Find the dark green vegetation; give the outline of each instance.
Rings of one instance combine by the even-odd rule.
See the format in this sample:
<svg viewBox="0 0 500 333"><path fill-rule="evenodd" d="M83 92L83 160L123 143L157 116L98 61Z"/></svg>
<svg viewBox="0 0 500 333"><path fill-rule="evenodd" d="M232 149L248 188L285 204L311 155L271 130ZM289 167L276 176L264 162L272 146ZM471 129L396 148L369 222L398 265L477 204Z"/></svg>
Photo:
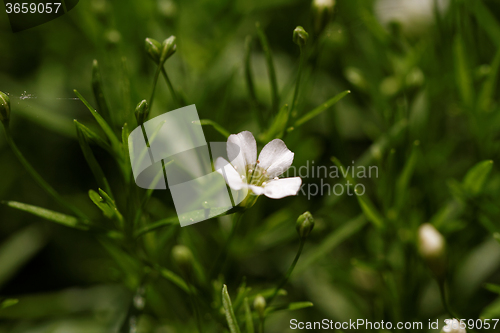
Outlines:
<svg viewBox="0 0 500 333"><path fill-rule="evenodd" d="M494 236L500 229L500 176L497 165L500 154L500 102L497 85L500 60L500 6L493 0L453 0L446 11L430 13L431 24L409 31L399 24L380 25L370 0L337 0L334 20L325 27L312 14L310 1L265 0L251 1L128 1L82 0L69 14L42 26L13 35L2 20L0 38L0 90L11 95L9 130L0 130L0 217L0 332L128 332L137 325L138 332L256 332L264 326L266 332L288 332L290 318L305 321L323 320L422 321L450 318L450 311L465 319L500 318L500 247ZM185 105L196 104L208 141L226 141L226 134L249 130L258 138L259 149L272 138L281 137L295 154L294 167L311 164L328 166L378 166L378 178L347 179L366 185L364 196L300 196L274 200L263 197L241 216L238 228L231 232L235 220L230 215L180 229L169 191L140 191L131 180L127 152L122 143L127 131L136 128L135 105L145 99L150 106L155 76L159 78L149 118ZM431 222L447 242L446 274L422 259L417 250L417 230L422 223ZM157 54L145 52L144 41L147 36L161 42L173 34L177 48L159 71ZM306 239L297 235L296 220L304 211L311 211L316 224ZM286 274L299 248L303 250L292 275ZM443 306L439 285L447 289L448 309ZM306 189L322 179L303 178ZM323 179L323 183L345 183L345 178ZM382 6L381 11L405 11L402 7Z"/></svg>

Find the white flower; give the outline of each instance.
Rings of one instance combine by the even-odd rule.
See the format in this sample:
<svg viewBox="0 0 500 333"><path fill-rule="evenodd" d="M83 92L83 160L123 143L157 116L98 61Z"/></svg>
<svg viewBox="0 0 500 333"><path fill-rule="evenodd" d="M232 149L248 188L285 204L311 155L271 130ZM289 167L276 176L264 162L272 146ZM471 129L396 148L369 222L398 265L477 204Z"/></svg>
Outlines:
<svg viewBox="0 0 500 333"><path fill-rule="evenodd" d="M445 241L443 236L437 230L433 225L428 223L424 223L419 227L418 232L419 250L422 256L427 259L436 258L442 256L445 250Z"/></svg>
<svg viewBox="0 0 500 333"><path fill-rule="evenodd" d="M380 22L385 25L395 21L400 23L404 32L411 34L417 34L423 31L433 23L435 18L435 5L437 4L438 11L442 14L446 11L449 6L449 0L438 0L435 4L435 0L378 0L375 4L375 12Z"/></svg>
<svg viewBox="0 0 500 333"><path fill-rule="evenodd" d="M282 178L277 178L282 174L290 167L293 161L294 155L286 146L284 142L279 139L275 139L264 146L257 160L257 145L254 137L250 131L243 131L241 133L230 135L227 142L227 153L230 163L221 157L217 158L215 165L216 171L223 175L227 184L231 189L236 190L246 189L251 191L255 195L264 195L270 198L277 199L297 194L300 188L302 181L300 177Z"/></svg>

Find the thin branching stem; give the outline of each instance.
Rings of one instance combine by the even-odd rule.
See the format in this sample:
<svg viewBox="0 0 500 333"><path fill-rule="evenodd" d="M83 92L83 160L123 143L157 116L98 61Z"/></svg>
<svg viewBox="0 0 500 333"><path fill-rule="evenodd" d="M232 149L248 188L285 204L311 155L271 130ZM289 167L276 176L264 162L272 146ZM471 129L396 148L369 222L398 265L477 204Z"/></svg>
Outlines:
<svg viewBox="0 0 500 333"><path fill-rule="evenodd" d="M268 305L270 305L278 293L281 288L286 285L299 259L303 249L305 242L305 238L301 238L300 241L299 248L296 255L294 260L288 270L285 276L277 286L274 291L274 292L267 302Z"/></svg>
<svg viewBox="0 0 500 333"><path fill-rule="evenodd" d="M171 93L172 96L176 102L179 106L184 106L181 104L183 104L173 86L165 69L162 66L161 71L163 76Z"/></svg>
<svg viewBox="0 0 500 333"><path fill-rule="evenodd" d="M296 83L295 87L294 94L291 106L290 111L294 111L296 107L300 86L301 78L305 60L305 53L306 53L303 49L303 47L300 47L300 55L299 66Z"/></svg>
<svg viewBox="0 0 500 333"><path fill-rule="evenodd" d="M238 212L233 215L232 225L230 233L217 257L211 270L209 275L212 279L218 271L224 267L225 262L227 258L227 252L236 232L237 227L241 218L243 214Z"/></svg>
<svg viewBox="0 0 500 333"><path fill-rule="evenodd" d="M159 64L156 70L153 82L153 86L151 96L149 102L149 110L151 111L152 109L154 98L156 87L158 81L159 75L162 69L162 66L160 65Z"/></svg>

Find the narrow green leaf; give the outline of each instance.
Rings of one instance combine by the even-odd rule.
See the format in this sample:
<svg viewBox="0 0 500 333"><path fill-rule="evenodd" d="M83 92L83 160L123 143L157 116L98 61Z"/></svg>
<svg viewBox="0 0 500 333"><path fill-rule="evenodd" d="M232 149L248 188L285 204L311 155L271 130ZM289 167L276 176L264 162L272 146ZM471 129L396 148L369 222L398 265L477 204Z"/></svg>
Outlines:
<svg viewBox="0 0 500 333"><path fill-rule="evenodd" d="M113 154L112 148L111 147L108 142L107 142L103 139L96 133L75 119L74 122L77 127L78 128L83 132L90 142L95 144L107 151L108 153Z"/></svg>
<svg viewBox="0 0 500 333"><path fill-rule="evenodd" d="M337 103L339 101L348 94L351 92L347 90L345 91L340 93L314 109L310 111L300 118L294 123L293 127L288 129L288 131L290 131L300 126L306 122L310 120L326 110Z"/></svg>
<svg viewBox="0 0 500 333"><path fill-rule="evenodd" d="M207 119L203 119L199 121L193 121L194 124L199 124L203 126L208 125L214 127L214 129L225 137L228 138L230 134L231 133L222 127L222 126L215 122L211 120Z"/></svg>
<svg viewBox="0 0 500 333"><path fill-rule="evenodd" d="M96 159L88 143L89 141L84 131L83 132L75 121L76 128L78 141L83 153L85 159L90 168L93 175L97 182L98 186L103 188L112 195L111 189L109 185L108 181L102 169Z"/></svg>
<svg viewBox="0 0 500 333"><path fill-rule="evenodd" d="M500 297L498 297L498 298L487 306L485 307L480 316L480 319L484 320L485 319L498 319L500 316Z"/></svg>
<svg viewBox="0 0 500 333"><path fill-rule="evenodd" d="M50 221L58 223L66 226L83 230L88 230L88 228L83 222L72 216L67 215L49 210L44 208L13 201L2 201L2 203L10 207L18 209L32 214L41 217Z"/></svg>
<svg viewBox="0 0 500 333"><path fill-rule="evenodd" d="M246 332L249 333L255 333L253 321L253 319L249 304L247 296L246 298L245 296L244 301L245 318L246 328Z"/></svg>
<svg viewBox="0 0 500 333"><path fill-rule="evenodd" d="M331 160L337 167L341 172L342 175L345 175L345 178L350 182L354 184L356 184L356 181L352 178L351 174L344 166L340 161L339 159L335 157L331 157Z"/></svg>
<svg viewBox="0 0 500 333"><path fill-rule="evenodd" d="M0 243L0 288L13 279L22 268L34 257L38 254L40 250L44 247L48 240L48 234L41 224L33 224L18 230Z"/></svg>
<svg viewBox="0 0 500 333"><path fill-rule="evenodd" d="M122 128L122 141L123 153L126 158L126 162L127 161L130 159L129 155L128 138L130 134L130 130L128 125L129 124L125 123Z"/></svg>
<svg viewBox="0 0 500 333"><path fill-rule="evenodd" d="M313 302L295 302L291 303L278 306L270 307L266 309L266 314L269 314L274 312L283 310L292 311L298 310L311 307L313 306Z"/></svg>
<svg viewBox="0 0 500 333"><path fill-rule="evenodd" d="M104 94L102 87L102 80L99 68L98 61L94 59L92 69L92 87L95 99L98 107L97 108L103 116L103 117L109 121L111 121L111 115Z"/></svg>
<svg viewBox="0 0 500 333"><path fill-rule="evenodd" d="M418 140L413 143L412 151L407 161L406 162L402 172L401 172L396 183L396 205L399 209L403 203L405 197L408 192L409 183L414 172L416 164L418 160L418 154L419 150L418 149L420 143Z"/></svg>
<svg viewBox="0 0 500 333"><path fill-rule="evenodd" d="M493 60L487 77L481 89L478 101L480 108L484 111L488 111L492 101L497 81L499 69L500 69L500 49L498 49Z"/></svg>
<svg viewBox="0 0 500 333"><path fill-rule="evenodd" d="M366 216L376 227L381 228L383 227L385 223L383 218L369 198L365 195L356 195L357 198L359 203L362 210Z"/></svg>
<svg viewBox="0 0 500 333"><path fill-rule="evenodd" d="M227 290L227 287L224 283L222 291L222 297L223 305L227 322L231 333L241 333L235 316L234 310L232 306L230 297Z"/></svg>
<svg viewBox="0 0 500 333"><path fill-rule="evenodd" d="M268 142L275 138L282 138L285 130L285 128L288 122L289 114L289 108L286 103L280 110L277 115L274 119L273 122L264 137L263 141Z"/></svg>
<svg viewBox="0 0 500 333"><path fill-rule="evenodd" d="M500 47L500 24L493 14L484 3L480 0L476 0L474 1L464 1L463 4L467 6L475 15L477 24L483 28L497 47Z"/></svg>
<svg viewBox="0 0 500 333"><path fill-rule="evenodd" d="M106 217L110 219L114 216L114 212L112 208L112 207L105 203L103 198L96 192L93 190L89 190L88 195L89 193L89 197L99 209L103 212Z"/></svg>
<svg viewBox="0 0 500 333"><path fill-rule="evenodd" d="M485 283L485 288L490 291L492 292L500 295L500 285L493 284L489 283L487 283L486 285Z"/></svg>
<svg viewBox="0 0 500 333"><path fill-rule="evenodd" d="M251 57L252 45L253 40L252 36L248 35L245 40L245 67L244 69L246 85L248 90L253 111L257 116L261 128L264 128L265 124L265 116L262 108L259 108L259 102L257 97L256 90L253 77Z"/></svg>
<svg viewBox="0 0 500 333"><path fill-rule="evenodd" d="M154 231L163 227L168 226L177 225L179 221L177 216L176 216L174 217L173 217L162 219L158 221L148 225L140 229L135 232L135 236L136 238L141 236L147 233Z"/></svg>
<svg viewBox="0 0 500 333"><path fill-rule="evenodd" d="M0 302L0 309L4 309L8 307L10 307L17 304L20 301L17 299L5 299Z"/></svg>
<svg viewBox="0 0 500 333"><path fill-rule="evenodd" d="M76 95L84 104L89 110L96 120L110 141L113 149L118 156L121 156L121 150L120 143L118 139L112 129L105 120L88 102L77 90L73 90Z"/></svg>
<svg viewBox="0 0 500 333"><path fill-rule="evenodd" d="M162 277L163 277L176 285L189 294L191 292L192 292L196 294L196 290L192 287L190 292L190 290L187 284L183 279L173 272L165 268L160 268L159 271Z"/></svg>
<svg viewBox="0 0 500 333"><path fill-rule="evenodd" d="M120 228L123 228L124 224L124 220L122 215L118 209L114 200L114 199L109 196L105 191L100 188L98 189L99 193L103 200L105 204L106 204L111 208L113 212L113 216L115 217L118 222Z"/></svg>
<svg viewBox="0 0 500 333"><path fill-rule="evenodd" d="M456 80L462 99L466 106L471 107L474 99L474 95L472 81L468 63L467 62L465 47L461 36L456 36L454 42L454 50L455 72L455 76Z"/></svg>
<svg viewBox="0 0 500 333"><path fill-rule="evenodd" d="M466 192L471 195L474 196L478 195L482 191L487 179L490 172L493 166L493 160L487 160L478 163L469 170L464 178L463 183L463 187Z"/></svg>
<svg viewBox="0 0 500 333"><path fill-rule="evenodd" d="M277 112L279 105L279 99L277 79L275 70L274 66L273 57L270 48L268 40L262 28L261 27L259 22L256 23L257 32L261 45L265 55L267 67L268 70L271 89L272 99L272 111Z"/></svg>

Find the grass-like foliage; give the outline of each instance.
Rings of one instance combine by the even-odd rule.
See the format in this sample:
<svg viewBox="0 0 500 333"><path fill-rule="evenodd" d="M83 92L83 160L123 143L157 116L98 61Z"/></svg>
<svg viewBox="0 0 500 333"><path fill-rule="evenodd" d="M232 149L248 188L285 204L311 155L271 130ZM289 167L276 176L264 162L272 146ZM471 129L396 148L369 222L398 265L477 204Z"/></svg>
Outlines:
<svg viewBox="0 0 500 333"><path fill-rule="evenodd" d="M439 320L439 331L447 318L473 319L466 331L477 331L477 319L500 319L500 175L495 164L500 156L500 102L497 85L500 66L500 7L494 1L478 0L422 1L420 11L407 7L408 1L366 0L266 1L185 1L162 0L147 2L83 1L71 13L44 26L15 35L0 34L2 53L0 57L0 118L4 136L0 143L0 332L227 332L234 333L293 332L289 323L322 321L421 322L426 332L430 321ZM293 166L285 177L302 177L302 187L297 196L275 199L251 195L242 205L207 221L180 228L170 191L140 189L133 181L128 140L131 131L157 115L195 103L208 142L226 141L230 135L249 130L256 138L258 150L273 139L281 139L294 154ZM163 163L164 173L172 165Z"/></svg>

